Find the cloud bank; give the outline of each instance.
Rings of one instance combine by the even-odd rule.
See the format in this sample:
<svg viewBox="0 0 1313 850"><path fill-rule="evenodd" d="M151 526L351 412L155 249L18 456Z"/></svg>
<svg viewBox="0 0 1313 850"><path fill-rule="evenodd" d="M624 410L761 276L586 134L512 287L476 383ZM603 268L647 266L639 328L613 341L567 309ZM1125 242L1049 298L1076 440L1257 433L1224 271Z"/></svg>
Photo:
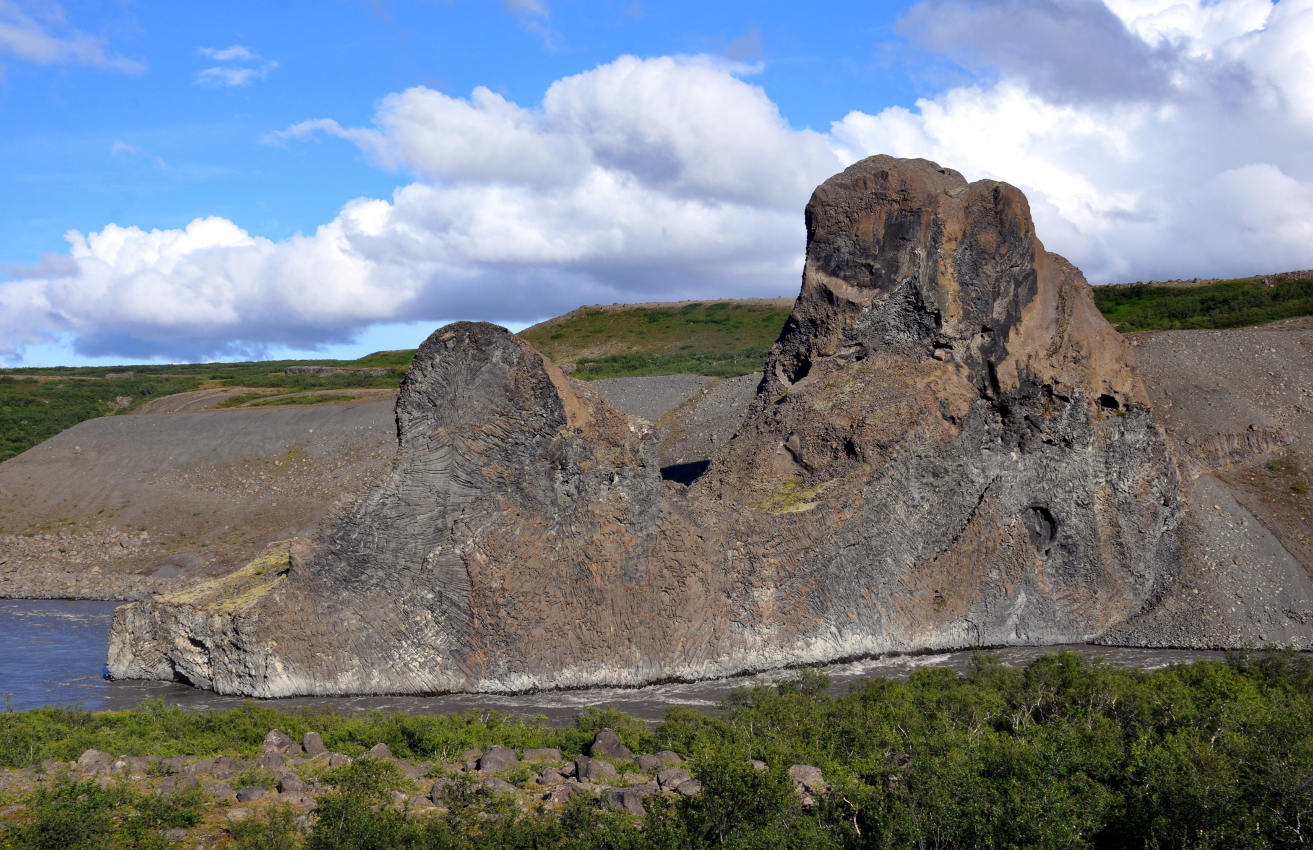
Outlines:
<svg viewBox="0 0 1313 850"><path fill-rule="evenodd" d="M357 199L313 233L274 243L221 218L200 219L181 229L150 231L110 224L97 233L68 233L70 264L46 264L0 286L0 345L15 357L24 344L68 333L82 354L194 358L248 354L266 344L305 346L346 340L373 322L461 317L526 322L586 303L794 293L803 253L802 207L814 185L850 162L875 152L935 159L969 177L1009 180L1028 192L1045 245L1070 257L1094 280L1241 274L1313 265L1313 53L1313 0L1220 0L1003 1L928 0L913 7L901 24L906 38L979 75L977 81L903 107L839 116L824 133L791 127L764 90L741 79L724 61L701 57L624 58L552 84L538 104L520 105L482 87L463 98L420 87L386 96L368 127L344 127L330 117L313 118L273 134L283 144L324 135L346 140L376 164L409 180L388 199Z"/></svg>

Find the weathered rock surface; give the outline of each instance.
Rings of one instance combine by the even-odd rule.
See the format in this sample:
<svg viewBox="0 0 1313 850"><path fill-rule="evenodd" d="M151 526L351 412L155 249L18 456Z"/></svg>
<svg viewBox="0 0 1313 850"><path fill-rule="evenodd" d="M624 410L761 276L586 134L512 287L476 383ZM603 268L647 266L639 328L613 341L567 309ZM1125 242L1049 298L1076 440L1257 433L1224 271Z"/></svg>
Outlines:
<svg viewBox="0 0 1313 850"><path fill-rule="evenodd" d="M299 539L206 586L120 608L111 636L109 668L113 676L176 679L222 691L264 696L312 693L499 691L694 678L882 651L1089 640L1148 608L1171 581L1179 561L1177 475L1161 431L1152 421L1131 350L1100 316L1077 269L1041 247L1023 194L1007 184L967 181L931 163L875 156L819 186L807 209L808 254L801 293L738 433L689 489L662 480L653 430L569 379L523 341L492 325L462 322L439 330L420 348L397 401L398 452L384 477L311 539Z"/></svg>

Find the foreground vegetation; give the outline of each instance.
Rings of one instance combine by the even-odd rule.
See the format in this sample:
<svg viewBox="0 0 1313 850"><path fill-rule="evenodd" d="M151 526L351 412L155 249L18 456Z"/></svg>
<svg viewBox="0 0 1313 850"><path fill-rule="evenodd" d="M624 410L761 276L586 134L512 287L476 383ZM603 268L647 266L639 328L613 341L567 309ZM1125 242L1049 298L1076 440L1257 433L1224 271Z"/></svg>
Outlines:
<svg viewBox="0 0 1313 850"><path fill-rule="evenodd" d="M1313 314L1313 278L1285 279L1267 287L1260 278L1244 278L1188 287L1145 284L1094 287L1094 295L1098 307L1115 327L1124 332L1172 329L1221 329L1258 325L1281 319Z"/></svg>
<svg viewBox="0 0 1313 850"><path fill-rule="evenodd" d="M413 817L389 804L391 792L409 783L393 763L364 758L320 777L334 785L308 820L274 804L254 819L226 827L219 837L236 847L379 848L512 847L516 848L851 847L1257 848L1307 846L1313 821L1313 660L1308 655L1272 653L1148 672L1110 669L1071 653L1042 657L1021 671L979 654L964 677L946 669L924 669L904 681L870 679L841 696L827 695L824 676L808 672L775 688L760 687L736 693L717 717L674 708L655 729L612 712L590 711L562 729L487 713L440 717L380 714L361 716L280 712L254 705L232 712L192 714L153 703L127 713L98 714L48 709L0 716L0 763L13 767L74 758L85 748L159 755L256 754L266 730L276 726L294 734L317 727L330 748L353 755L380 740L402 759L452 760L464 748L554 746L571 758L603 724L615 728L635 752L667 748L686 754L703 791L685 799L648 798L642 819L606 809L586 794L559 808L524 808L467 780L452 783L434 814ZM125 798L63 778L21 800L27 809L1 832L0 847L145 846L164 821L141 797ZM820 766L830 789L808 805L785 772L794 762ZM41 837L73 817L87 828L81 844L52 844ZM178 821L191 819L195 804L180 800Z"/></svg>

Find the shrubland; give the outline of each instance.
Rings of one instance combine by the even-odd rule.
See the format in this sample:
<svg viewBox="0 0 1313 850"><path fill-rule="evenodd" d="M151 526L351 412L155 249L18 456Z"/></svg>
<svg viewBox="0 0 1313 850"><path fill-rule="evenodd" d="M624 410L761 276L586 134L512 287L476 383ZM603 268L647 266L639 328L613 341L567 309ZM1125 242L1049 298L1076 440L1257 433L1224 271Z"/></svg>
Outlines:
<svg viewBox="0 0 1313 850"><path fill-rule="evenodd" d="M667 748L685 755L703 790L686 798L648 797L642 818L611 811L586 794L561 807L520 805L515 795L499 796L461 776L447 787L440 808L421 816L396 807L390 793L408 783L393 763L364 758L319 777L332 786L308 820L274 804L260 817L226 827L223 840L236 847L379 848L795 848L920 847L1211 848L1308 846L1313 818L1313 657L1276 652L1146 671L1113 669L1070 653L1043 656L1019 670L979 653L964 675L945 668L921 669L905 681L873 678L835 695L822 674L806 670L776 686L739 690L713 715L676 707L654 728L609 710L590 710L563 727L486 712L449 716L283 712L254 703L236 711L191 713L152 702L130 712L99 714L49 708L0 716L0 761L11 768L73 758L85 747L150 755L255 755L267 729L320 730L328 747L354 756L381 740L400 758L442 763L470 746L555 746L569 759L603 726L614 728L635 752ZM61 806L77 808L81 820L110 836L141 807L107 799L67 778L19 802L27 807L4 828L4 847L41 847L42 819ZM794 763L821 768L829 789L809 801L799 796L786 770Z"/></svg>

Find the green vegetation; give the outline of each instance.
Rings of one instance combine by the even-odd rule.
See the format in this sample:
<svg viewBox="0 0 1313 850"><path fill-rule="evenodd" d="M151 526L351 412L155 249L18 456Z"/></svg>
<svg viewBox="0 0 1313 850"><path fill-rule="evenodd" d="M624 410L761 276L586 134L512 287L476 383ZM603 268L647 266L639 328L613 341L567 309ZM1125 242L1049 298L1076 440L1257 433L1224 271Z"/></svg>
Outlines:
<svg viewBox="0 0 1313 850"><path fill-rule="evenodd" d="M0 376L0 461L7 459L83 420L136 407L145 402L166 395L196 389L200 383L197 377L173 375L135 375L129 378L93 379L71 376L44 380L30 375L26 369ZM131 399L125 403L119 403L118 399Z"/></svg>
<svg viewBox="0 0 1313 850"><path fill-rule="evenodd" d="M1268 288L1259 278L1245 278L1189 287L1159 286L1147 284L1093 287L1096 305L1118 329L1124 332L1167 329L1230 328L1262 324L1284 318L1313 314L1313 278L1284 280Z"/></svg>
<svg viewBox="0 0 1313 850"><path fill-rule="evenodd" d="M69 427L92 417L133 411L145 403L164 396L209 387L247 387L285 390L278 401L270 400L262 404L318 404L355 397L345 393L335 397L291 395L310 391L397 387L415 352L411 351L376 352L354 361L329 360L93 367L59 367L16 369L0 374L0 461L10 458ZM350 369L387 368L388 374L284 375L286 367L299 365L322 366ZM242 394L247 402L265 395L259 393Z"/></svg>
<svg viewBox="0 0 1313 850"><path fill-rule="evenodd" d="M675 306L585 307L523 331L521 335L558 364L575 367L575 376L587 380L616 377L672 374L680 371L725 378L759 371L770 347L775 342L790 312L789 306L758 302L708 301Z"/></svg>
<svg viewBox="0 0 1313 850"><path fill-rule="evenodd" d="M67 759L89 744L115 751L255 754L263 731L274 726L296 733L314 724L332 747L353 752L379 739L403 757L448 760L467 746L556 746L570 758L601 725L611 725L635 751L667 747L685 754L704 788L697 797L647 799L643 819L609 811L584 794L561 809L521 806L461 776L446 787L438 814L415 818L389 804L392 790L416 791L393 764L365 758L323 776L333 787L304 828L283 808L230 829L235 847L378 848L950 848L1269 848L1306 846L1313 809L1313 658L1306 654L1270 653L1148 672L1111 669L1069 653L1041 657L1022 669L1005 668L993 655L977 654L965 676L943 668L920 670L904 682L873 678L839 697L827 694L827 677L807 670L778 686L739 690L717 718L677 707L654 730L614 712L591 711L566 728L512 721L493 713L452 716L286 714L251 705L235 712L191 714L152 703L132 712L96 715L50 709L0 716L0 759L13 766L49 757ZM26 803L29 813L0 832L0 846L37 847L35 822L58 823L39 813L63 807L83 823L104 827L98 793L85 785ZM796 762L820 767L830 788L809 805L796 792L786 769ZM765 772L752 769L754 757L769 765Z"/></svg>
<svg viewBox="0 0 1313 850"><path fill-rule="evenodd" d="M102 786L94 780L61 775L28 797L26 818L0 830L0 846L53 850L105 850L111 848L165 848L172 845L161 832L171 828L189 828L199 823L208 800L199 788L192 788L165 795L147 794L125 785Z"/></svg>

